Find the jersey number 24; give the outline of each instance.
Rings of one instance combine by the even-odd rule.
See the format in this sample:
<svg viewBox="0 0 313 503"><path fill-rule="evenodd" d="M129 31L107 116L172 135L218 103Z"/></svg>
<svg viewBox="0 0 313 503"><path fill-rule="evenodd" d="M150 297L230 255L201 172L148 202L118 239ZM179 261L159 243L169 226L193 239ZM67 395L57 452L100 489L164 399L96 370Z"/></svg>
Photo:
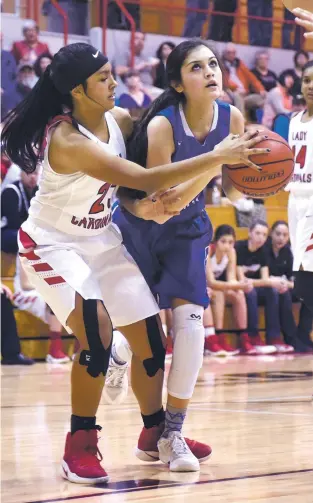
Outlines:
<svg viewBox="0 0 313 503"><path fill-rule="evenodd" d="M300 169L302 169L305 165L306 160L307 146L301 146L301 148L296 157L296 149L295 144L292 148L292 149L296 164L300 164Z"/></svg>

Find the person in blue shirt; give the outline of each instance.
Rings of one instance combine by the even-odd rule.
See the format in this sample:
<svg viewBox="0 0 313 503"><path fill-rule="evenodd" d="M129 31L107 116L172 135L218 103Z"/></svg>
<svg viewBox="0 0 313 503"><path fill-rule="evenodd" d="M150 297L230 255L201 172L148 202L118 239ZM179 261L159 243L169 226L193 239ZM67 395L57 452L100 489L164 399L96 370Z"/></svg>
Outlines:
<svg viewBox="0 0 313 503"><path fill-rule="evenodd" d="M127 189L119 189L120 205L115 208L113 220L121 230L125 246L138 264L150 287L157 298L161 309L173 308L173 357L168 380L168 401L161 436L158 442L158 453L145 448L139 439L137 454L141 460L161 459L165 464L169 462L171 471L199 471L199 462L190 451L181 433L188 404L191 399L203 358L204 340L203 313L209 302L206 285L205 264L212 233L212 226L205 209L204 189L212 177L220 173L221 166L207 174L193 178L190 183L181 184L167 197L175 202L169 206L173 216L161 214L148 215L146 194ZM217 101L222 91L222 72L216 55L203 40L194 39L180 43L167 58L167 75L170 86L151 106L137 125L128 146L128 157L148 169L158 165L193 158L203 153L221 148L220 144L229 134L240 135L244 133L244 120L238 109ZM113 374L119 372L118 364L131 359L131 352L127 358L125 347L119 353L118 344L113 348L113 359L107 378L106 396L111 403L117 395L115 383L123 383L127 374L116 380ZM242 196L229 186L226 170L223 169L223 184L225 192L232 197Z"/></svg>

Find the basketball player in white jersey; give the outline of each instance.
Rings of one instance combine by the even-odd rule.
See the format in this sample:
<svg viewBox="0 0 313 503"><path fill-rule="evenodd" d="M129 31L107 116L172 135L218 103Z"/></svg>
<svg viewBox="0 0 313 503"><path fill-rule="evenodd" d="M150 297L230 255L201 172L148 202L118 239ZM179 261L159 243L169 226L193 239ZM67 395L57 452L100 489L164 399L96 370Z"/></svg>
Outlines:
<svg viewBox="0 0 313 503"><path fill-rule="evenodd" d="M288 210L290 237L294 259L293 269L295 274L295 294L302 299L307 306L313 313L313 194L313 61L309 61L303 69L302 84L302 92L307 109L299 113L291 119L289 133L289 144L293 150L295 159L295 165L293 177L287 188L290 192Z"/></svg>
<svg viewBox="0 0 313 503"><path fill-rule="evenodd" d="M24 101L7 115L2 133L3 151L28 174L35 170L39 160L41 148L46 140L42 176L36 196L32 200L28 218L19 231L19 249L21 260L31 282L69 333L74 333L81 345L72 367L72 405L71 430L67 436L61 474L70 481L78 483L91 483L106 482L108 477L99 459L96 417L110 356L112 341L112 326L118 328L128 340L133 352L132 386L140 407L146 433L146 440L152 442L148 431L163 421L162 392L165 351L157 304L138 268L123 246L119 231L111 222L111 198L116 185L121 185L151 193L181 183L221 165L243 162L250 166L256 167L249 159L249 155L266 153L266 149L253 148L264 136L247 133L240 138L229 137L221 142L219 149L192 159L146 170L137 164L125 160L125 138L130 133L132 121L125 111L114 109L116 83L112 76L110 64L105 56L89 44L77 43L62 48ZM199 443L193 442L191 448L199 448ZM65 116L64 108L71 112ZM202 444L204 450L210 447Z"/></svg>

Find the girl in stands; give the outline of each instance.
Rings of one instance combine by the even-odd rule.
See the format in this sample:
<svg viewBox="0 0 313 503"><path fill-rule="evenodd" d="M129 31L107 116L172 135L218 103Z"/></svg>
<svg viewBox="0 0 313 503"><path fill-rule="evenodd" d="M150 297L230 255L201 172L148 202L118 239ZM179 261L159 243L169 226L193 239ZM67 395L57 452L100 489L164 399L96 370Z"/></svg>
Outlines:
<svg viewBox="0 0 313 503"><path fill-rule="evenodd" d="M173 308L173 355L168 382L168 398L164 429L158 444L159 452L145 452L139 443L137 453L139 458L148 461L153 457L169 464L172 471L199 471L199 462L187 447L181 432L187 409L203 361L204 338L203 313L209 302L206 288L205 265L207 252L212 233L212 226L205 210L204 189L214 175L213 170L208 174L196 177L175 189L175 197L178 201L171 209L181 213L173 218L144 214L147 200L139 201L145 195L137 191L119 190L121 206L115 210L114 219L121 229L125 245L138 264L152 290L159 300L160 308ZM241 114L236 108L217 102L222 90L222 72L216 56L202 39L182 42L172 51L167 60L167 75L170 86L150 107L137 126L129 144L129 157L149 170L160 164L175 162L179 160L195 159L204 152L218 151L217 144L230 133L242 135L245 123ZM106 391L107 398L118 396L115 384L120 384L121 394L126 380L125 362L130 361L131 352L125 350L126 343L115 346L110 371L110 386ZM114 372L124 372L124 378L114 379ZM224 172L224 189L229 190ZM118 363L124 363L124 367L118 367ZM214 174L220 173L220 166Z"/></svg>
<svg viewBox="0 0 313 503"><path fill-rule="evenodd" d="M121 184L136 189L151 192L184 182L194 176L216 170L221 163L249 162L248 156L260 150L252 148L261 138L245 134L242 139L226 139L215 152L206 153L194 159L147 170L125 159L124 138L130 133L131 119L125 111L114 108L116 84L107 58L89 44L77 43L62 48L55 56L34 88L24 101L6 117L2 135L3 150L13 162L29 173L35 170L40 156L38 151L46 140L42 175L37 192L31 203L28 219L23 223L19 233L19 249L22 262L31 283L42 296L69 333L75 333L80 345L72 370L72 405L71 430L67 436L62 468L64 477L76 483L94 483L107 481L108 477L98 457L96 414L101 396L110 355L112 339L112 325L121 329L133 349L132 386L139 403L146 431L163 422L162 393L164 362L164 350L158 315L159 309L140 271L127 254L117 227L111 224L111 199L115 186ZM64 116L64 108L71 112Z"/></svg>
<svg viewBox="0 0 313 503"><path fill-rule="evenodd" d="M251 280L238 281L236 272L237 260L235 248L235 233L234 228L226 224L218 227L215 232L213 243L210 247L210 251L207 262L206 269L207 279L208 285L212 292L212 307L214 323L216 335L206 337L205 351L212 355L221 356L234 355L239 353L239 350L233 348L227 343L226 336L223 332L225 305L231 304L233 312L233 317L236 328L239 332L244 354L256 354L256 350L252 347L247 346L247 307L244 292L248 292L249 288L253 286Z"/></svg>

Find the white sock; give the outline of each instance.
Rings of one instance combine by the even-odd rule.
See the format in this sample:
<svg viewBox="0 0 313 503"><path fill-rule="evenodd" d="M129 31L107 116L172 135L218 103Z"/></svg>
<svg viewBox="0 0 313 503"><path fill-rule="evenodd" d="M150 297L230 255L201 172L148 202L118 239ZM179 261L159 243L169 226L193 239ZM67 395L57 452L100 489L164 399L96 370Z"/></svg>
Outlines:
<svg viewBox="0 0 313 503"><path fill-rule="evenodd" d="M215 330L214 326L207 326L209 327L205 327L205 337L214 336L215 334Z"/></svg>

